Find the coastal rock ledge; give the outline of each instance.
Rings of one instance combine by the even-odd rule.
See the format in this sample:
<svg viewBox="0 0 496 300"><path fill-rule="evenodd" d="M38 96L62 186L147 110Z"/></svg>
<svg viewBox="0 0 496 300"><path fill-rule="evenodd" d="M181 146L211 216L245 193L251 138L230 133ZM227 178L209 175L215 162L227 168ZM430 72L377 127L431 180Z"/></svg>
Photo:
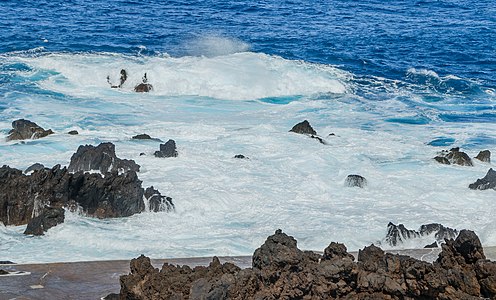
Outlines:
<svg viewBox="0 0 496 300"><path fill-rule="evenodd" d="M298 249L296 240L278 229L253 255L252 268L242 269L231 263L221 264L216 256L208 267L199 266L192 269L187 266L175 266L165 263L160 270L153 267L148 257L142 256L132 260L130 264L131 273L120 277L121 288L119 296L113 295L117 299L308 299L445 299L496 299L496 262L486 260L480 241L474 232L467 230L462 230L456 239L447 239L438 258L433 264L405 256L390 254L373 245L366 247L358 252L358 259L356 263L343 244L331 243L324 251L324 255Z"/></svg>

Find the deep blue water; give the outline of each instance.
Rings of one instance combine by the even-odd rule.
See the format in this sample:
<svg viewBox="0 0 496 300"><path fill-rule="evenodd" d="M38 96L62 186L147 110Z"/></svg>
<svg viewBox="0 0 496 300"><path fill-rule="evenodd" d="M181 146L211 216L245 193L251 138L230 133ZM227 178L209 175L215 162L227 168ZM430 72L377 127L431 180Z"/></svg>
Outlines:
<svg viewBox="0 0 496 300"><path fill-rule="evenodd" d="M100 1L13 1L0 1L0 52L20 51L41 47L50 52L65 51L79 51L153 54L157 51L179 56L190 54L187 45L187 41L205 34L216 34L236 38L249 44L252 51L279 55L286 58L339 65L355 74L382 76L391 79L405 79L409 68L419 68L431 70L442 76L451 74L469 80L476 80L481 86L492 88L496 87L496 6L492 0L472 1L463 0L441 1L355 1L351 0L333 1L155 1ZM465 92L472 87L462 84L453 88ZM421 78L406 78L412 82L425 81ZM140 51L140 46L146 46L146 51Z"/></svg>

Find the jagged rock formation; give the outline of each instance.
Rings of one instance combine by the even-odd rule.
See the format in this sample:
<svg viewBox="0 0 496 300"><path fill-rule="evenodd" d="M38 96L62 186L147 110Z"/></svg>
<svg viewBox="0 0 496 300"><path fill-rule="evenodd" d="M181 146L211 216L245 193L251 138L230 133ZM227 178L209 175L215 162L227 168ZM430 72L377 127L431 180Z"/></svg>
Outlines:
<svg viewBox="0 0 496 300"><path fill-rule="evenodd" d="M254 253L252 268L242 270L231 263L221 264L216 256L208 267L173 266L165 263L160 271L152 266L148 257L142 256L131 261L131 273L120 277L120 299L292 299L442 299L446 300L492 298L496 297L496 263L486 260L478 238L472 231L462 230L456 240L449 240L444 245L437 261L431 264L408 257L384 253L381 249L373 245L359 251L358 262L355 263L343 244L331 243L324 251L324 256L311 252L299 250L295 239L278 230Z"/></svg>
<svg viewBox="0 0 496 300"><path fill-rule="evenodd" d="M367 184L367 180L363 177L359 175L348 175L345 181L345 186L352 187L358 187L362 188L366 186Z"/></svg>
<svg viewBox="0 0 496 300"><path fill-rule="evenodd" d="M482 150L484 151L480 151L478 155L475 158L483 162L491 163L490 156L491 158L491 152L488 150Z"/></svg>
<svg viewBox="0 0 496 300"><path fill-rule="evenodd" d="M26 174L36 170L40 170L45 168L43 164L38 163L34 163L34 164L27 168L24 172Z"/></svg>
<svg viewBox="0 0 496 300"><path fill-rule="evenodd" d="M293 126L293 128L289 131L292 132L298 133L300 134L315 135L317 134L316 131L315 131L307 120L304 120L304 121L297 124Z"/></svg>
<svg viewBox="0 0 496 300"><path fill-rule="evenodd" d="M59 208L54 207L46 206L43 209L41 214L33 218L28 224L24 234L29 235L44 235L44 232L53 227L64 222L65 216L65 209L58 207Z"/></svg>
<svg viewBox="0 0 496 300"><path fill-rule="evenodd" d="M177 157L178 155L176 148L176 144L174 140L170 139L164 144L160 144L160 150L155 152L154 155L156 157L164 158L165 157Z"/></svg>
<svg viewBox="0 0 496 300"><path fill-rule="evenodd" d="M396 225L390 222L387 227L387 233L385 238L385 242L392 246L396 246L404 241L418 238L422 237L426 237L434 233L435 243L439 244L443 243L445 239L452 239L456 237L459 232L455 229L449 228L437 223L433 223L421 226L418 231L414 230L407 229L403 224Z"/></svg>
<svg viewBox="0 0 496 300"><path fill-rule="evenodd" d="M493 189L496 190L496 171L495 171L491 168L484 177L469 185L469 188L474 190L478 189L479 190Z"/></svg>
<svg viewBox="0 0 496 300"><path fill-rule="evenodd" d="M149 204L149 210L154 212L165 211L167 212L172 211L176 208L175 207L172 201L172 198L165 196L161 195L161 193L152 186L146 189L144 195L147 200L148 198Z"/></svg>
<svg viewBox="0 0 496 300"><path fill-rule="evenodd" d="M449 152L444 150L439 155L434 158L437 162L450 165L451 164L457 164L463 166L473 166L473 163L470 157L464 152L459 151L459 147L455 147L457 148L452 148Z"/></svg>
<svg viewBox="0 0 496 300"><path fill-rule="evenodd" d="M69 172L88 171L95 170L99 171L103 174L114 172L123 172L130 171L139 172L140 166L133 160L121 159L116 156L115 149L115 145L109 142L105 143L102 143L96 147L91 145L79 146L76 153L73 154L68 168Z"/></svg>
<svg viewBox="0 0 496 300"><path fill-rule="evenodd" d="M28 120L22 119L18 119L20 120L13 121L12 124L13 129L9 133L7 137L7 141L14 140L34 139L38 139L54 133L51 129L45 130L39 126L35 123Z"/></svg>
<svg viewBox="0 0 496 300"><path fill-rule="evenodd" d="M76 130L72 130L67 133L70 135L77 135L80 133Z"/></svg>
<svg viewBox="0 0 496 300"><path fill-rule="evenodd" d="M238 154L234 156L234 158L239 159L250 159L244 155L240 154Z"/></svg>

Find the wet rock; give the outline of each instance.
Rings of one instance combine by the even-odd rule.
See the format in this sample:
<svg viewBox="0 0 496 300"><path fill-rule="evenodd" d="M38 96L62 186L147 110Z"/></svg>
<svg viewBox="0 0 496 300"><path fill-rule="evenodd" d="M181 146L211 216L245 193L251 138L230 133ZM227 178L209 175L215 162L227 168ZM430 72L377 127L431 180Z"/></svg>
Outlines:
<svg viewBox="0 0 496 300"><path fill-rule="evenodd" d="M345 186L350 187L358 187L362 188L366 186L367 184L367 180L363 177L359 175L348 175L345 181Z"/></svg>
<svg viewBox="0 0 496 300"><path fill-rule="evenodd" d="M483 150L485 151L480 151L478 155L475 158L483 162L491 163L490 162L491 152L488 150Z"/></svg>
<svg viewBox="0 0 496 300"><path fill-rule="evenodd" d="M0 275L6 275L10 274L8 271L1 269L0 270Z"/></svg>
<svg viewBox="0 0 496 300"><path fill-rule="evenodd" d="M459 151L458 147L454 148L452 148L449 152L447 151L442 151L439 155L434 158L437 162L445 164L457 164L463 166L473 166L472 160L471 159L466 153Z"/></svg>
<svg viewBox="0 0 496 300"><path fill-rule="evenodd" d="M10 261L0 261L0 265L11 264L16 264L14 262Z"/></svg>
<svg viewBox="0 0 496 300"><path fill-rule="evenodd" d="M160 150L155 152L154 155L156 157L164 158L169 157L177 157L178 155L176 148L176 144L174 140L170 139L164 144L160 144Z"/></svg>
<svg viewBox="0 0 496 300"><path fill-rule="evenodd" d="M41 214L37 216L30 220L24 233L24 234L29 235L43 235L49 229L55 226L64 222L65 212L63 208L59 208L47 206L45 206Z"/></svg>
<svg viewBox="0 0 496 300"><path fill-rule="evenodd" d="M79 146L76 153L72 155L68 170L71 172L98 170L103 174L113 172L123 172L130 171L139 172L140 166L133 160L121 159L116 156L115 149L115 145L109 142L105 143L102 143L95 147L91 145Z"/></svg>
<svg viewBox="0 0 496 300"><path fill-rule="evenodd" d="M152 139L150 135L146 134L139 134L137 135L132 137L132 139L147 140L148 140Z"/></svg>
<svg viewBox="0 0 496 300"><path fill-rule="evenodd" d="M70 135L78 135L79 134L77 130L72 130L67 133Z"/></svg>
<svg viewBox="0 0 496 300"><path fill-rule="evenodd" d="M328 143L320 137L315 135L311 135L310 137L317 140L322 144L327 145Z"/></svg>
<svg viewBox="0 0 496 300"><path fill-rule="evenodd" d="M457 237L458 231L454 229L435 223L423 225L420 227L418 231L414 230L407 229L403 224L396 225L390 222L387 226L387 233L385 238L385 242L392 246L396 246L404 241L428 236L434 234L435 243L443 243L445 239L451 239Z"/></svg>
<svg viewBox="0 0 496 300"><path fill-rule="evenodd" d="M304 121L297 124L289 131L301 134L315 135L317 134L316 131L315 131L307 120L304 120Z"/></svg>
<svg viewBox="0 0 496 300"><path fill-rule="evenodd" d="M35 123L28 120L22 119L18 119L20 120L13 121L12 124L13 129L9 133L7 137L7 141L14 140L37 139L53 134L52 129L46 130L39 126Z"/></svg>
<svg viewBox="0 0 496 300"><path fill-rule="evenodd" d="M26 174L32 172L32 171L41 170L45 168L43 164L37 163L34 164L27 168L24 172Z"/></svg>
<svg viewBox="0 0 496 300"><path fill-rule="evenodd" d="M372 245L361 250L357 262L352 261L343 244L331 243L322 257L318 254L299 250L295 239L278 230L274 235L268 237L266 241L253 255L253 268L241 269L229 263L222 264L215 256L208 267L173 266L165 263L160 271L152 267L149 259L143 256L131 261L131 271L129 275L121 276L121 299L313 299L442 299L450 300L459 299L478 299L482 297L493 299L496 295L496 264L483 259L478 240L472 233L462 231L456 241L450 240L444 245L438 261L433 264L417 260L409 257L385 253L379 248Z"/></svg>
<svg viewBox="0 0 496 300"><path fill-rule="evenodd" d="M145 198L149 201L149 210L154 212L165 211L167 212L172 211L175 209L174 205L172 201L172 198L165 196L161 195L161 193L152 186L146 189L144 194Z"/></svg>
<svg viewBox="0 0 496 300"><path fill-rule="evenodd" d="M103 297L103 300L120 300L120 295L118 294L113 293L109 294L107 296Z"/></svg>
<svg viewBox="0 0 496 300"><path fill-rule="evenodd" d="M469 188L475 190L481 190L492 189L496 190L496 171L495 171L491 168L484 177L469 185Z"/></svg>
<svg viewBox="0 0 496 300"><path fill-rule="evenodd" d="M437 242L433 242L432 244L425 245L424 247L425 249L434 248L438 248L438 246Z"/></svg>
<svg viewBox="0 0 496 300"><path fill-rule="evenodd" d="M239 155L235 155L234 158L239 159L249 159L249 158L241 154L237 154Z"/></svg>
<svg viewBox="0 0 496 300"><path fill-rule="evenodd" d="M135 85L134 91L137 92L143 93L144 92L149 92L153 90L153 86L151 84L145 83L141 83L136 86Z"/></svg>

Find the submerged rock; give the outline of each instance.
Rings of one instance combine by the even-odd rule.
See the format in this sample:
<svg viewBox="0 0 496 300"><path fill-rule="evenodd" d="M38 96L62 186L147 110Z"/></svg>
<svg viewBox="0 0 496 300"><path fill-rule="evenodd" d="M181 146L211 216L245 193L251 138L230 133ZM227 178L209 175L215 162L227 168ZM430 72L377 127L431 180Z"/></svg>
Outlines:
<svg viewBox="0 0 496 300"><path fill-rule="evenodd" d="M176 148L176 144L174 140L170 139L164 144L160 144L160 150L155 152L154 155L156 157L164 158L165 157L177 157L178 155Z"/></svg>
<svg viewBox="0 0 496 300"><path fill-rule="evenodd" d="M464 152L459 151L458 147L454 148L452 148L449 152L447 151L442 151L439 155L434 158L437 162L444 164L457 164L463 166L473 166L473 164L471 158Z"/></svg>
<svg viewBox="0 0 496 300"><path fill-rule="evenodd" d="M490 156L491 158L491 152L488 150L483 150L485 151L480 151L478 155L475 158L483 162L491 163Z"/></svg>
<svg viewBox="0 0 496 300"><path fill-rule="evenodd" d="M168 212L174 210L175 208L171 198L166 196L161 195L161 193L152 186L146 189L144 194L145 198L149 201L149 210L155 212L164 211Z"/></svg>
<svg viewBox="0 0 496 300"><path fill-rule="evenodd" d="M434 243L439 244L443 243L445 239L451 239L456 237L459 232L455 229L450 228L436 223L427 224L421 226L418 231L414 230L407 229L403 224L396 225L390 222L387 227L387 232L386 236L384 240L391 246L396 246L401 243L405 242L405 241L429 236L433 234L435 239Z"/></svg>
<svg viewBox="0 0 496 300"><path fill-rule="evenodd" d="M352 187L358 187L362 188L366 186L367 184L367 180L363 177L359 175L348 175L345 181L345 186Z"/></svg>
<svg viewBox="0 0 496 300"><path fill-rule="evenodd" d="M469 188L475 190L481 190L492 189L496 190L496 171L495 171L491 168L484 177L469 185Z"/></svg>
<svg viewBox="0 0 496 300"><path fill-rule="evenodd" d="M132 139L147 140L148 140L152 139L150 135L146 134L139 134L137 135L132 137Z"/></svg>
<svg viewBox="0 0 496 300"><path fill-rule="evenodd" d="M53 227L64 222L65 217L65 213L64 209L59 207L57 208L55 207L45 206L41 214L33 218L28 224L24 234L29 235L44 235L44 232Z"/></svg>
<svg viewBox="0 0 496 300"><path fill-rule="evenodd" d="M236 155L235 154L234 158L239 159L250 159L244 155L240 154Z"/></svg>
<svg viewBox="0 0 496 300"><path fill-rule="evenodd" d="M67 133L70 135L78 135L79 134L77 130L72 130Z"/></svg>
<svg viewBox="0 0 496 300"><path fill-rule="evenodd" d="M293 126L293 128L289 131L292 132L293 132L301 134L315 135L317 134L316 131L315 131L307 120L305 120Z"/></svg>
<svg viewBox="0 0 496 300"><path fill-rule="evenodd" d="M72 155L68 170L71 172L98 170L103 174L111 172L123 172L130 171L139 172L140 166L133 160L121 159L116 156L115 149L115 145L109 142L105 143L102 143L95 147L91 145L79 146L76 153Z"/></svg>
<svg viewBox="0 0 496 300"><path fill-rule="evenodd" d="M129 274L120 277L120 299L316 299L443 299L448 300L489 298L493 300L496 296L496 263L486 260L477 236L472 232L463 230L456 240L447 240L437 261L431 264L410 257L390 254L373 245L359 251L358 261L354 262L343 244L333 243L324 251L324 255L298 250L296 240L279 230L273 235L268 237L265 243L254 252L252 268L242 269L230 263L221 264L216 256L208 267L173 266L165 263L160 270L153 267L149 258L144 256L131 260Z"/></svg>
<svg viewBox="0 0 496 300"><path fill-rule="evenodd" d="M145 92L149 92L153 90L153 86L151 84L145 83L141 83L136 86L135 85L134 91L137 92L141 92L139 93Z"/></svg>
<svg viewBox="0 0 496 300"><path fill-rule="evenodd" d="M52 129L46 130L39 126L35 123L28 120L22 119L18 119L20 120L13 121L12 124L13 129L9 133L7 137L7 141L14 140L37 139L53 134Z"/></svg>

